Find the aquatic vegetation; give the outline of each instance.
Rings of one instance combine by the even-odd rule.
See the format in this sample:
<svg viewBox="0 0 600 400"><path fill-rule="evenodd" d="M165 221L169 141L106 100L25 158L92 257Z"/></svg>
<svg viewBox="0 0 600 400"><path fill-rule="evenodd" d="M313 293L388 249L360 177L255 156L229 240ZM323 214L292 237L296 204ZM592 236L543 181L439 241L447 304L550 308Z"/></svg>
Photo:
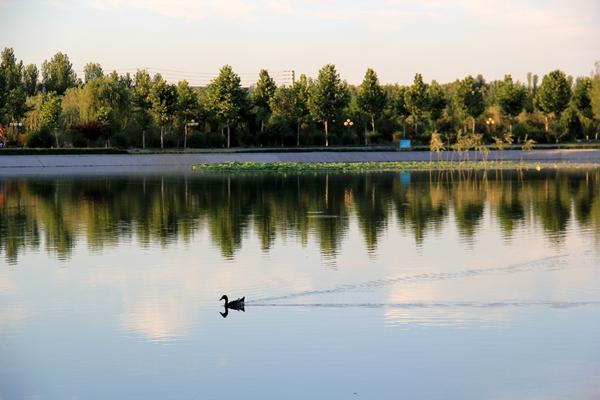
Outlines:
<svg viewBox="0 0 600 400"><path fill-rule="evenodd" d="M542 164L531 162L493 161L465 161L461 162L445 161L432 162L424 161L409 161L405 162L319 162L315 163L291 162L232 162L196 164L192 167L194 171L250 172L301 173L328 172L357 173L370 172L416 171L426 171L435 170L439 171L452 170L517 169L533 170L548 169L584 169L599 168L600 164L586 164L564 163Z"/></svg>

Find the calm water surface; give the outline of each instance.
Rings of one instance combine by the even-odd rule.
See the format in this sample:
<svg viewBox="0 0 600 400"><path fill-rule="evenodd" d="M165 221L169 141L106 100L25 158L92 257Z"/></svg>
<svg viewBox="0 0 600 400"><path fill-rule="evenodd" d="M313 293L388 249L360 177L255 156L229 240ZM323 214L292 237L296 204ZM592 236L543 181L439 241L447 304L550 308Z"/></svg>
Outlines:
<svg viewBox="0 0 600 400"><path fill-rule="evenodd" d="M566 399L598 399L600 390L600 172L559 172L463 174L415 173L351 175L172 176L0 178L0 399L320 399ZM221 317L220 295L247 296L246 310Z"/></svg>

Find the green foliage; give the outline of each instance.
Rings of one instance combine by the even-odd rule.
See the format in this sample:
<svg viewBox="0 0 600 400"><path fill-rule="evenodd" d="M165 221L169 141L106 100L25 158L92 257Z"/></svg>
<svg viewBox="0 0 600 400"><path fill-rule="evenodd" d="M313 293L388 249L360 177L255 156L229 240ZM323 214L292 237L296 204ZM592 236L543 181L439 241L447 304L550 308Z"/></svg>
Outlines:
<svg viewBox="0 0 600 400"><path fill-rule="evenodd" d="M480 80L476 80L470 75L466 77L466 78L459 82L455 95L455 100L458 107L464 114L472 119L472 133L475 133L475 119L483 113L485 109L485 105L483 95L483 84Z"/></svg>
<svg viewBox="0 0 600 400"><path fill-rule="evenodd" d="M545 130L547 134L549 131L549 125L548 118L549 114L554 114L555 118L559 119L561 113L565 110L569 103L571 96L571 90L569 82L565 74L559 70L555 70L544 76L542 83L534 98L534 105L545 114Z"/></svg>
<svg viewBox="0 0 600 400"><path fill-rule="evenodd" d="M371 68L368 68L363 81L358 88L357 95L357 102L359 109L370 117L373 132L376 132L375 125L375 119L383 110L386 104L386 94L379 83L377 75Z"/></svg>
<svg viewBox="0 0 600 400"><path fill-rule="evenodd" d="M499 85L497 100L502 114L511 120L520 114L524 108L527 95L526 89L521 85L513 82L511 75L505 75L504 80ZM511 124L511 131L512 129L512 122Z"/></svg>
<svg viewBox="0 0 600 400"><path fill-rule="evenodd" d="M54 92L49 92L43 96L40 112L40 126L46 128L53 132L59 128L61 124L61 120L62 108L61 98L57 96Z"/></svg>
<svg viewBox="0 0 600 400"><path fill-rule="evenodd" d="M542 83L535 97L535 105L546 114L554 113L558 117L568 105L571 95L571 89L566 76L561 70L555 70L544 76Z"/></svg>
<svg viewBox="0 0 600 400"><path fill-rule="evenodd" d="M95 79L103 77L104 75L103 69L99 63L87 63L84 67L84 81L86 84L91 81Z"/></svg>
<svg viewBox="0 0 600 400"><path fill-rule="evenodd" d="M588 77L580 77L576 79L572 97L572 104L575 109L581 117L588 118L593 118L592 103L591 97L592 87L592 79Z"/></svg>
<svg viewBox="0 0 600 400"><path fill-rule="evenodd" d="M441 138L440 134L436 132L433 132L431 136L430 146L429 147L431 152L439 153L445 150L444 142Z"/></svg>
<svg viewBox="0 0 600 400"><path fill-rule="evenodd" d="M230 129L232 125L236 125L239 121L240 116L243 110L247 105L247 93L241 86L241 79L233 70L231 66L227 65L222 67L218 75L208 86L206 92L206 105L208 110L214 114L219 123L225 125L227 129L227 147L229 148L231 144L230 133Z"/></svg>
<svg viewBox="0 0 600 400"><path fill-rule="evenodd" d="M186 80L178 82L176 89L177 93L177 116L182 122L186 122L190 120L197 114L198 106L198 100L197 93L191 88Z"/></svg>
<svg viewBox="0 0 600 400"><path fill-rule="evenodd" d="M325 146L329 147L329 140L328 135L329 131L328 127L329 121L335 119L342 109L348 105L350 98L348 87L346 83L342 81L334 65L332 64L326 64L319 72L318 77L313 83L311 87L309 99L309 110L314 119L318 121L323 122L325 135Z"/></svg>
<svg viewBox="0 0 600 400"><path fill-rule="evenodd" d="M89 115L93 121L98 121L106 127L105 133L105 137L108 147L111 136L116 132L124 128L127 122L131 104L130 93L127 82L114 72L106 76L98 76L88 81L85 88L90 101L89 108Z"/></svg>
<svg viewBox="0 0 600 400"><path fill-rule="evenodd" d="M206 164L197 164L193 166L193 171L214 171L235 173L256 172L291 173L304 173L327 172L354 173L397 171L459 170L468 169L474 170L489 169L540 169L540 163L514 162L507 161L497 162L485 162L472 161L466 162L438 161L434 162L420 161L409 161L405 162L328 162L324 163L280 162L229 162ZM555 163L551 168L598 168L598 165L583 164ZM532 146L536 142L528 139L527 146Z"/></svg>
<svg viewBox="0 0 600 400"><path fill-rule="evenodd" d="M31 132L26 136L25 141L25 145L30 148L48 148L52 146L55 140L53 136L51 131L47 127L43 127L38 130ZM29 154L24 152L20 152L17 154Z"/></svg>
<svg viewBox="0 0 600 400"><path fill-rule="evenodd" d="M12 48L6 48L2 51L0 63L0 124L5 125L14 121L20 121L24 116L27 110L26 104L27 94L22 82L23 67L23 63L17 61Z"/></svg>
<svg viewBox="0 0 600 400"><path fill-rule="evenodd" d="M142 133L142 147L146 148L146 133L150 126L152 121L150 110L152 105L150 99L150 92L152 84L152 81L150 76L146 70L138 70L134 77L131 100L132 98L132 106L133 116Z"/></svg>
<svg viewBox="0 0 600 400"><path fill-rule="evenodd" d="M56 147L60 147L59 136L59 130L62 122L61 117L62 111L61 98L57 96L54 92L49 92L43 96L40 112L40 126L47 129L55 135Z"/></svg>
<svg viewBox="0 0 600 400"><path fill-rule="evenodd" d="M269 75L267 70L262 69L259 73L259 78L252 92L252 99L257 117L261 124L261 134L264 130L264 120L268 118L272 111L271 104L277 88L274 80Z"/></svg>
<svg viewBox="0 0 600 400"><path fill-rule="evenodd" d="M300 132L302 123L308 120L309 115L308 102L309 98L310 84L305 75L301 75L299 79L290 87L284 86L277 88L270 104L274 117L293 121L296 125L297 134L296 137L296 145L300 146Z"/></svg>
<svg viewBox="0 0 600 400"><path fill-rule="evenodd" d="M580 77L574 80L558 70L548 74L538 89L536 74L528 74L527 85L514 81L507 75L503 81L486 82L481 75L442 85L434 81L428 86L417 73L412 86L380 85L376 72L369 68L362 83L357 86L349 85L341 79L333 64L324 66L314 81L303 75L292 86L277 88L267 71L262 70L258 81L251 92L241 86L240 79L229 66L224 67L217 78L206 87L190 87L185 80L171 86L158 74L152 78L145 70L138 70L134 77L112 73L106 76L98 63L87 63L84 69L85 85L78 80L66 55L59 52L42 66L42 85L38 82L39 72L33 63L24 67L22 62L17 60L12 49L3 50L0 66L0 126L8 135L39 130L41 124L42 92L54 91L62 104L62 113L52 133L72 132L69 127L89 122L100 122L107 127L107 139L117 133L122 134L128 144L145 147L147 142L158 147L158 131L160 127L160 143L163 148L166 131L174 133L166 136L167 146L178 144L188 120L198 120L199 126L193 131L204 134L203 144L209 145L208 134L221 138L212 142L230 145L231 128L235 133L236 144L240 146L285 146L294 142L309 145L330 144L354 144L358 137L385 144L407 134L407 121L414 125L413 138L418 145L430 144L431 132L438 132L448 142L462 126L464 132L472 119L471 135L475 133L476 120L485 110L497 120L508 121L511 132L515 124L515 136L521 139L527 135L537 140L547 141L552 137L587 138L600 136L600 64L593 78ZM10 122L23 122L24 130L7 128ZM66 135L64 140L67 145L82 137ZM557 122L549 136L548 123L550 116ZM323 123L323 133L315 126L315 122ZM352 120L352 125L344 126L339 122ZM496 129L490 129L487 134L496 135ZM536 106L545 114L533 109L534 98Z"/></svg>
<svg viewBox="0 0 600 400"><path fill-rule="evenodd" d="M559 131L558 138L567 137L571 139L579 138L583 136L583 126L580 119L576 108L572 106L567 108L561 115Z"/></svg>
<svg viewBox="0 0 600 400"><path fill-rule="evenodd" d="M428 94L428 86L423 81L422 75L417 73L414 79L413 85L408 88L405 93L405 105L413 119L415 127L415 134L418 134L418 123L422 118L423 114L427 111L429 103Z"/></svg>
<svg viewBox="0 0 600 400"><path fill-rule="evenodd" d="M68 88L77 86L79 82L67 55L60 52L58 52L49 60L44 61L42 65L42 82L46 92L55 92L59 95L62 95Z"/></svg>
<svg viewBox="0 0 600 400"><path fill-rule="evenodd" d="M161 130L160 140L161 148L164 148L164 132L166 127L173 121L177 108L177 91L175 86L168 83L161 78L157 78L154 82L150 90L149 97L151 108L150 110L158 126L160 126Z"/></svg>
<svg viewBox="0 0 600 400"><path fill-rule="evenodd" d="M28 96L32 96L36 94L38 90L39 84L38 82L39 78L39 72L37 66L34 64L30 64L25 66L23 70L23 84L26 92Z"/></svg>
<svg viewBox="0 0 600 400"><path fill-rule="evenodd" d="M437 122L442 116L443 112L446 108L447 102L444 92L442 88L436 81L432 81L431 86L430 84L427 91L428 107L428 111L430 119L435 129L437 126Z"/></svg>

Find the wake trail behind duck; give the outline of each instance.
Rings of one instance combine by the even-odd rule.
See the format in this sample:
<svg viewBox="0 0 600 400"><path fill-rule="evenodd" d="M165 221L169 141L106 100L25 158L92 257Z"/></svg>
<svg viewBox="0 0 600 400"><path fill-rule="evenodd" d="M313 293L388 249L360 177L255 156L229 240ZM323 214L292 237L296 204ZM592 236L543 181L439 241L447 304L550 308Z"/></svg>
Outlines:
<svg viewBox="0 0 600 400"><path fill-rule="evenodd" d="M328 289L302 291L285 295L254 299L251 301L246 301L246 304L260 303L278 301L310 296L342 293L354 290L377 288L402 283L429 282L480 276L489 274L500 273L506 273L504 274L523 272L542 267L546 270L554 270L562 268L565 266L564 260L568 255L558 255L545 257L523 263L500 267L480 269L469 269L455 272L425 273L418 274L385 279L373 280L355 284L347 284Z"/></svg>
<svg viewBox="0 0 600 400"><path fill-rule="evenodd" d="M250 305L253 307L304 307L327 308L390 308L413 309L429 309L452 308L493 308L516 307L520 308L529 307L571 308L585 306L600 306L600 301L583 301L579 302L491 302L487 303L473 302L416 303L254 303Z"/></svg>

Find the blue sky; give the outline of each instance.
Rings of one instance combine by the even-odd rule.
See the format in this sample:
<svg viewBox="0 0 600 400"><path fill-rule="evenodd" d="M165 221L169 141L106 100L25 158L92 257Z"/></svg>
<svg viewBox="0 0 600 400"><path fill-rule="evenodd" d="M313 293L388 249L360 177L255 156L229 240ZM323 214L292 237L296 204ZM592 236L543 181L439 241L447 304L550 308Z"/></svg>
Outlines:
<svg viewBox="0 0 600 400"><path fill-rule="evenodd" d="M18 57L26 63L40 63L58 51L66 52L79 72L87 61L101 62L105 70L116 69L123 72L141 66L161 71L171 80L183 78L200 83L208 79L224 64L230 64L245 78L250 79L262 67L274 72L292 69L313 76L324 63L335 63L343 77L352 83L360 82L367 67L375 68L383 82L409 83L416 72L421 72L426 80L450 81L468 74L482 74L489 79L497 79L508 73L523 81L528 71L540 74L559 68L573 75L588 75L600 57L600 2L596 0L420 0L322 1L310 0L0 0L0 47L13 47Z"/></svg>

